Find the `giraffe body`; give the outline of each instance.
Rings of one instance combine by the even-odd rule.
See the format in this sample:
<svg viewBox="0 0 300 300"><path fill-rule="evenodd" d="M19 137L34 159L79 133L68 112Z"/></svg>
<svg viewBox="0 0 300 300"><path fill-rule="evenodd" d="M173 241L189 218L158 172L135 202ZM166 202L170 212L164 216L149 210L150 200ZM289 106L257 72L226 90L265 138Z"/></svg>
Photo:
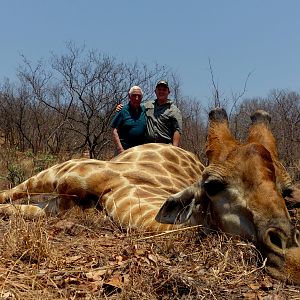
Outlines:
<svg viewBox="0 0 300 300"><path fill-rule="evenodd" d="M0 203L13 201L31 194L53 193L59 196L45 205L0 205L0 212L10 214L18 212L31 218L45 214L52 211L57 212L67 209L77 204L84 206L90 204L91 201L97 201L121 227L139 229L149 231L165 230L175 226L158 223L154 218L167 197L176 193L200 179L204 167L194 154L177 147L163 144L147 144L129 149L110 161L102 161L91 159L74 159L54 166L41 172L15 187L0 194Z"/></svg>

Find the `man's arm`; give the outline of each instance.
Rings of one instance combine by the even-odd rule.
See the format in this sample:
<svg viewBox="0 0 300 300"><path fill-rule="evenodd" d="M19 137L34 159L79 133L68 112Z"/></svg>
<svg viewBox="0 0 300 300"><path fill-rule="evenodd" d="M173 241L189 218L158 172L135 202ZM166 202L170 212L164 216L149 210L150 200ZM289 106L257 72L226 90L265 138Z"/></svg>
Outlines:
<svg viewBox="0 0 300 300"><path fill-rule="evenodd" d="M121 143L117 129L118 128L113 128L112 130L112 134L114 142L117 148L118 154L122 153L124 150L124 149Z"/></svg>
<svg viewBox="0 0 300 300"><path fill-rule="evenodd" d="M180 110L175 106L174 105L173 114L174 117L173 122L173 128L174 132L173 137L173 145L179 147L180 139L181 139L182 127L182 116Z"/></svg>
<svg viewBox="0 0 300 300"><path fill-rule="evenodd" d="M179 131L176 130L173 135L173 143L172 143L173 145L178 147L180 142L181 135L180 135Z"/></svg>

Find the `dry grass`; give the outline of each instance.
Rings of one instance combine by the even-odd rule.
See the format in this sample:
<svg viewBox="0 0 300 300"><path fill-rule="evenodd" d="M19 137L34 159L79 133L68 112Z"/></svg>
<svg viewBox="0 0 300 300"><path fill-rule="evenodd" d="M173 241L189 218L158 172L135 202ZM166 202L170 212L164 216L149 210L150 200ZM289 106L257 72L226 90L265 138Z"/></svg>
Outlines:
<svg viewBox="0 0 300 300"><path fill-rule="evenodd" d="M92 209L83 212L79 209L74 209L63 216L34 221L26 221L19 217L0 221L1 252L0 269L0 299L171 299L300 299L300 291L298 287L288 286L266 275L261 257L253 245L237 238L218 233L212 233L206 236L197 228L145 239L146 235L139 233L124 233L102 213Z"/></svg>
<svg viewBox="0 0 300 300"><path fill-rule="evenodd" d="M70 211L64 215L33 221L26 221L20 216L0 220L0 299L140 299L269 299L300 299L300 288L286 285L268 276L264 269L264 262L253 245L235 237L213 232L207 235L197 228L160 235L142 233L121 231L114 223L101 212L91 209L83 211L78 208ZM21 175L28 176L32 170L47 167L48 159L33 160L33 166L14 161L13 155L7 157L4 152L0 165L1 187L6 189L11 184L9 175L14 175L16 179ZM15 168L19 173L7 172L6 167L9 163L23 168Z"/></svg>

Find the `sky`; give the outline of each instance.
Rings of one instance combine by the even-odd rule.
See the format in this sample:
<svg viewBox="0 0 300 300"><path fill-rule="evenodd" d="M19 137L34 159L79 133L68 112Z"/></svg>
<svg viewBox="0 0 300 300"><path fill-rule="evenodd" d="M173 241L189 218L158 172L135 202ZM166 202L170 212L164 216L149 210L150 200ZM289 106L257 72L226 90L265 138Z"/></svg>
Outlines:
<svg viewBox="0 0 300 300"><path fill-rule="evenodd" d="M59 54L65 52L67 42L72 41L78 46L85 45L87 49L100 51L116 58L121 62L130 63L137 61L151 65L157 63L171 68L180 78L183 94L195 98L204 103L212 97L212 85L209 60L213 70L214 79L223 98L229 98L233 95L241 93L247 80L244 98L266 97L272 89L285 89L300 92L300 0L294 0L178 0L152 1L140 0L0 0L1 15L0 22L1 33L0 44L0 83L6 78L15 81L18 66L22 64L21 54L32 62L50 58L52 53Z"/></svg>

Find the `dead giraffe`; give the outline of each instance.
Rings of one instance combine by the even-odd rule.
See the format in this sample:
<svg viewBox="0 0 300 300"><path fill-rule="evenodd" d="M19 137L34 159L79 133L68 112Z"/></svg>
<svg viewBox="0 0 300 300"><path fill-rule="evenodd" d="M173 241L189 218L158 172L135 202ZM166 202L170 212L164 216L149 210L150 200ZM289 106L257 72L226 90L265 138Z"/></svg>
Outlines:
<svg viewBox="0 0 300 300"><path fill-rule="evenodd" d="M270 274L282 280L300 284L300 259L299 232L292 226L283 196L287 195L292 196L294 189L290 178L279 161L274 138L269 128L270 115L260 110L253 115L247 143L243 144L236 141L230 134L226 112L221 109L211 110L206 152L209 164L205 169L196 157L185 150L168 145L148 144L130 149L108 163L95 160L72 160L52 167L29 179L19 186L0 194L0 202L13 201L31 193L55 192L60 196L60 200L54 203L60 209L74 203L74 194L80 203L90 199L99 199L110 216L126 228L141 228L145 230L166 230L175 223L184 223L203 224L230 233L240 235L253 241L267 259L267 269ZM25 207L3 204L0 211L5 212L18 209L26 211ZM30 207L35 212L45 213L46 208ZM171 224L163 226L160 222Z"/></svg>
<svg viewBox="0 0 300 300"><path fill-rule="evenodd" d="M184 223L191 219L210 228L217 228L225 232L242 236L254 242L266 259L266 269L273 276L284 281L300 284L300 234L291 223L290 217L283 196L292 196L296 190L293 186L290 177L279 161L275 141L269 127L270 118L269 114L263 111L258 111L251 117L252 121L247 142L242 144L234 139L230 132L226 112L222 109L214 109L209 116L210 120L206 150L206 155L210 163L205 169L199 181L186 189L170 197L165 203L159 212L156 218L159 222L170 223Z"/></svg>
<svg viewBox="0 0 300 300"><path fill-rule="evenodd" d="M92 201L98 201L110 216L124 228L132 228L151 231L162 231L175 226L155 222L155 216L167 197L185 188L198 180L202 173L204 167L196 156L178 147L162 144L145 144L128 150L109 161L102 161L90 159L74 159L51 167L30 178L21 184L9 190L0 193L0 203L11 202L31 194L54 193L60 197L52 200L43 207L34 205L18 205L4 204L0 205L0 213L12 214L19 212L29 218L41 216L49 212L58 212L69 208L77 204L84 206Z"/></svg>

